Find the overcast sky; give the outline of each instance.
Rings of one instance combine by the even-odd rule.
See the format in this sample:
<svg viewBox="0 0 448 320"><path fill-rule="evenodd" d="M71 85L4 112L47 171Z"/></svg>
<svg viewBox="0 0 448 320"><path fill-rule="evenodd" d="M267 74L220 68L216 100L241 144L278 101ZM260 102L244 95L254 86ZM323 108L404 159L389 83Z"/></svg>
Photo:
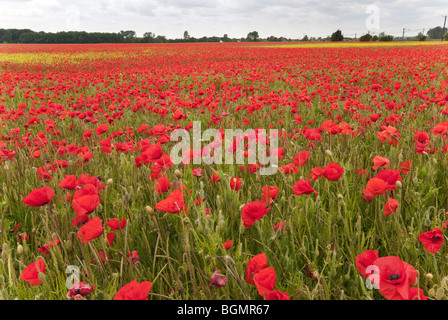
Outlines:
<svg viewBox="0 0 448 320"><path fill-rule="evenodd" d="M192 37L213 36L222 36L227 33L230 38L246 37L248 32L257 30L262 39L272 35L296 39L305 36L325 37L340 28L346 36L362 35L369 31L373 34L381 32L396 35L402 35L402 29L406 28L405 35L414 35L422 31L426 32L430 28L443 25L443 15L448 14L448 0L391 0L371 1L367 0L351 1L322 0L318 1L298 0L114 0L0 0L0 28L27 28L37 31L55 32L60 31L117 32L121 30L135 30L139 36L148 31L171 38L182 38L186 29Z"/></svg>

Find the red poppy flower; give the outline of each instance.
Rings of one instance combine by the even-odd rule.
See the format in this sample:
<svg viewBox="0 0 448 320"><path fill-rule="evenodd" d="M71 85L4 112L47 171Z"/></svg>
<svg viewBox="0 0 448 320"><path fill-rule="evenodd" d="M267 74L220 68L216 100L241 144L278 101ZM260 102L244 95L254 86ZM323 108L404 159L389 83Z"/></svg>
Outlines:
<svg viewBox="0 0 448 320"><path fill-rule="evenodd" d="M384 215L387 215L392 213L395 212L398 207L398 201L392 198L389 198L384 207Z"/></svg>
<svg viewBox="0 0 448 320"><path fill-rule="evenodd" d="M197 169L193 169L192 172L193 176L197 177L201 177L203 173L201 168L195 168Z"/></svg>
<svg viewBox="0 0 448 320"><path fill-rule="evenodd" d="M107 124L102 124L96 128L95 133L100 136L101 135L105 133L106 132L108 132L109 128Z"/></svg>
<svg viewBox="0 0 448 320"><path fill-rule="evenodd" d="M133 265L137 264L140 259L140 258L136 250L133 251L128 253L127 258L128 256L128 259L132 261Z"/></svg>
<svg viewBox="0 0 448 320"><path fill-rule="evenodd" d="M78 215L90 214L92 212L98 207L100 203L100 199L97 193L97 188L91 184L87 184L82 188L76 191L73 196L72 203L72 207L77 214Z"/></svg>
<svg viewBox="0 0 448 320"><path fill-rule="evenodd" d="M155 209L165 212L172 213L170 214L178 213L182 211L186 211L187 208L184 202L184 198L183 193L181 189L176 189L171 192L171 193L167 198L163 200L156 204Z"/></svg>
<svg viewBox="0 0 448 320"><path fill-rule="evenodd" d="M225 249L228 250L232 247L233 240L232 242L232 240L228 240L230 241L225 242L222 244Z"/></svg>
<svg viewBox="0 0 448 320"><path fill-rule="evenodd" d="M75 227L80 225L81 224L85 224L88 220L89 222L89 216L86 214L82 214L84 215L78 215L72 219L72 226L74 226Z"/></svg>
<svg viewBox="0 0 448 320"><path fill-rule="evenodd" d="M220 176L219 177L218 172L214 172L212 177L211 178L210 182L217 182L221 181Z"/></svg>
<svg viewBox="0 0 448 320"><path fill-rule="evenodd" d="M280 290L275 290L268 292L268 293L266 297L267 300L290 300L290 298L287 292L282 293Z"/></svg>
<svg viewBox="0 0 448 320"><path fill-rule="evenodd" d="M275 186L266 186L262 187L262 195L261 197L263 202L264 202L269 205L271 203L275 200L279 191L279 188Z"/></svg>
<svg viewBox="0 0 448 320"><path fill-rule="evenodd" d="M125 217L121 220L123 221L119 221L117 218L113 218L106 222L105 221L105 225L109 226L113 232L113 230L116 230L122 229L125 227L126 223L126 219Z"/></svg>
<svg viewBox="0 0 448 320"><path fill-rule="evenodd" d="M378 178L383 180L387 182L388 184L386 190L391 191L395 190L397 181L402 181L402 178L398 170L391 169L387 169L379 172L374 178Z"/></svg>
<svg viewBox="0 0 448 320"><path fill-rule="evenodd" d="M21 200L27 205L33 207L37 207L42 206L50 202L54 196L54 190L51 188L46 186L38 189L35 189L23 199Z"/></svg>
<svg viewBox="0 0 448 320"><path fill-rule="evenodd" d="M294 165L299 168L300 167L304 165L309 159L310 153L310 151L306 150L298 152L294 157L293 160Z"/></svg>
<svg viewBox="0 0 448 320"><path fill-rule="evenodd" d="M309 178L305 179L307 180L300 179L302 180L297 181L293 187L293 193L299 196L304 194L308 194L315 193L317 199L318 194L316 190L313 189L309 180Z"/></svg>
<svg viewBox="0 0 448 320"><path fill-rule="evenodd" d="M272 207L264 208L266 207L266 203L262 201L256 201L249 203L245 204L243 208L242 209L242 217L243 223L245 228L248 229L258 220L262 218L271 208Z"/></svg>
<svg viewBox="0 0 448 320"><path fill-rule="evenodd" d="M59 245L61 241L56 238L54 238L53 241L48 242L50 243L45 244L37 249L44 254L48 254L50 253L49 249L52 248L54 248L54 245Z"/></svg>
<svg viewBox="0 0 448 320"><path fill-rule="evenodd" d="M209 286L209 287L212 286L219 288L225 286L227 283L227 278L225 275L221 274L221 270L215 270L211 276L211 282Z"/></svg>
<svg viewBox="0 0 448 320"><path fill-rule="evenodd" d="M362 190L363 194L368 197L373 197L376 195L383 194L386 190L388 186L387 182L381 179L377 178L372 178L367 182L366 189Z"/></svg>
<svg viewBox="0 0 448 320"><path fill-rule="evenodd" d="M67 175L69 176L65 176L63 180L60 182L58 186L64 189L73 190L77 185L77 180L75 175Z"/></svg>
<svg viewBox="0 0 448 320"><path fill-rule="evenodd" d="M112 300L148 300L148 296L152 286L152 283L148 281L144 281L141 283L137 282L135 278L134 280L122 287L116 294Z"/></svg>
<svg viewBox="0 0 448 320"><path fill-rule="evenodd" d="M434 230L425 232L419 234L419 240L424 246L424 247L428 252L433 253L437 253L441 247L443 243L443 233L441 229L437 227Z"/></svg>
<svg viewBox="0 0 448 320"><path fill-rule="evenodd" d="M101 219L98 217L96 217L91 219L85 224L80 228L77 234L80 241L86 243L87 243L100 236L103 234L103 229Z"/></svg>
<svg viewBox="0 0 448 320"><path fill-rule="evenodd" d="M412 161L410 160L408 161L406 161L400 164L399 171L400 173L407 174L410 170L412 165Z"/></svg>
<svg viewBox="0 0 448 320"><path fill-rule="evenodd" d="M113 243L115 237L115 233L113 232L109 232L106 236L109 246L111 246Z"/></svg>
<svg viewBox="0 0 448 320"><path fill-rule="evenodd" d="M322 177L323 171L324 170L320 167L314 167L316 168L312 168L311 171L310 176L309 174L310 179L314 180L314 181L321 177Z"/></svg>
<svg viewBox="0 0 448 320"><path fill-rule="evenodd" d="M414 283L417 276L417 272L414 267L407 263L402 261L398 256L390 256L379 258L373 264L378 267L379 283L378 287L382 295L389 300L407 300L410 295L410 286Z"/></svg>
<svg viewBox="0 0 448 320"><path fill-rule="evenodd" d="M170 189L171 185L167 175L165 175L157 180L154 186L154 191L157 192L159 193L157 194L162 194L166 192Z"/></svg>
<svg viewBox="0 0 448 320"><path fill-rule="evenodd" d="M44 273L45 275L45 263L43 259L42 258L35 262L34 262L27 266L20 275L20 278L25 281L26 281L35 286L39 285L39 284L43 281L38 278L39 273Z"/></svg>
<svg viewBox="0 0 448 320"><path fill-rule="evenodd" d="M373 160L372 160L374 165L372 167L373 170L376 170L381 167L381 168L385 168L388 167L390 162L389 159L379 156L375 156Z"/></svg>
<svg viewBox="0 0 448 320"><path fill-rule="evenodd" d="M422 289L417 287L411 287L409 291L409 296L407 300L428 300L424 293Z"/></svg>
<svg viewBox="0 0 448 320"><path fill-rule="evenodd" d="M322 173L324 177L331 181L336 181L340 178L344 171L345 170L336 163L329 163L328 165L324 166Z"/></svg>
<svg viewBox="0 0 448 320"><path fill-rule="evenodd" d="M274 226L273 228L274 230L275 231L281 230L280 231L282 234L284 230L284 223L285 222L281 221L280 222L275 225Z"/></svg>
<svg viewBox="0 0 448 320"><path fill-rule="evenodd" d="M82 281L83 282L75 282L69 290L66 296L66 297L70 299L72 298L79 299L93 292L95 287L91 285L86 282Z"/></svg>
<svg viewBox="0 0 448 320"><path fill-rule="evenodd" d="M255 285L253 278L255 274L264 269L268 266L267 258L265 254L266 253L260 253L249 260L246 267L246 275L245 279L246 283L250 284Z"/></svg>
<svg viewBox="0 0 448 320"><path fill-rule="evenodd" d="M230 180L230 188L233 190L238 191L240 188L242 183L242 179L238 177L232 177Z"/></svg>
<svg viewBox="0 0 448 320"><path fill-rule="evenodd" d="M366 273L366 268L370 267L368 266L373 266L375 260L378 259L378 251L368 250L367 250L362 253L356 256L355 264L359 272L366 278L372 273Z"/></svg>
<svg viewBox="0 0 448 320"><path fill-rule="evenodd" d="M253 280L256 286L257 290L260 295L261 296L266 298L270 292L274 290L276 278L276 274L274 268L272 267L268 267L262 270L261 270L254 275Z"/></svg>

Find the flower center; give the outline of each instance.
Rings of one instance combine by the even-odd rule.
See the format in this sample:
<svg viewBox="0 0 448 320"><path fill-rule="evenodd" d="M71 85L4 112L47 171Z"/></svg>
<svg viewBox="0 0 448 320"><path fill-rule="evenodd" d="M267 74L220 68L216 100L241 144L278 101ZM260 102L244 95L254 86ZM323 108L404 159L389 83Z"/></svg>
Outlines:
<svg viewBox="0 0 448 320"><path fill-rule="evenodd" d="M400 279L400 276L396 274L392 274L389 276L389 280L396 280Z"/></svg>

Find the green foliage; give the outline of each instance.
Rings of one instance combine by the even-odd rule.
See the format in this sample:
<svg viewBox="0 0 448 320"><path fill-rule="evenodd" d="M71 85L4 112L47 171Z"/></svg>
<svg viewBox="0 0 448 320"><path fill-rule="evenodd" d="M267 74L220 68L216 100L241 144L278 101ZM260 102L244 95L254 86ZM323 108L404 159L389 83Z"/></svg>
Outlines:
<svg viewBox="0 0 448 320"><path fill-rule="evenodd" d="M344 38L342 34L341 30L338 30L334 32L331 36L331 38L330 38L332 42L344 41L343 40Z"/></svg>
<svg viewBox="0 0 448 320"><path fill-rule="evenodd" d="M372 40L372 35L368 33L364 35L363 35L358 39L363 42L367 42Z"/></svg>

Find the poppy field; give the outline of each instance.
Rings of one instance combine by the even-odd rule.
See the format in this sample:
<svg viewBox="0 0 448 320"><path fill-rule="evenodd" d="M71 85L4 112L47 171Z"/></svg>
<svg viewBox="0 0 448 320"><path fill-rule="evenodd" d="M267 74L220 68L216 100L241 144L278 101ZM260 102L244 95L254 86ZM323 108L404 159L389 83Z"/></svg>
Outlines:
<svg viewBox="0 0 448 320"><path fill-rule="evenodd" d="M197 44L18 45L0 44L0 254L0 299L5 300L124 300L440 300L448 298L448 174L448 48L447 44L323 47L227 43ZM248 135L238 136L228 151L233 157L242 156L245 163L208 163L195 159L216 154L214 147L222 146L226 129L253 130L255 144L276 160L275 174L261 174L266 163L248 161L252 151ZM216 129L219 134L211 141L196 140L201 149L181 152L182 163L174 161L172 132L181 129L193 135L193 123L200 123L203 130Z"/></svg>

